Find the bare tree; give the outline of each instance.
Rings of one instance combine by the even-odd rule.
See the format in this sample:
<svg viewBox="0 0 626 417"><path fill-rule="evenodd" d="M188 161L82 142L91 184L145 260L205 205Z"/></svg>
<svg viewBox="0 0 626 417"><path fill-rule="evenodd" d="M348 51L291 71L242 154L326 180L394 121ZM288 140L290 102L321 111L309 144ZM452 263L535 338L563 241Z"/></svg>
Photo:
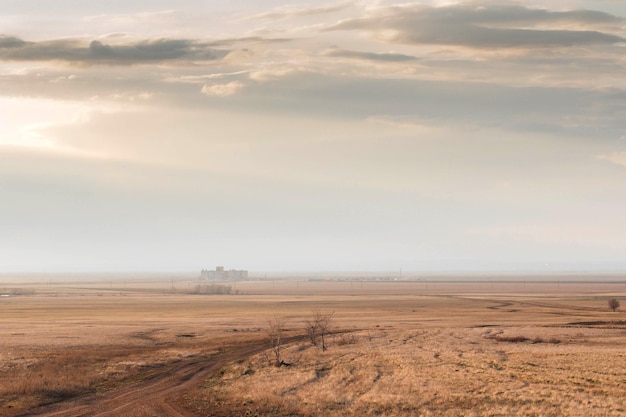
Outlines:
<svg viewBox="0 0 626 417"><path fill-rule="evenodd" d="M320 341L321 343L322 351L328 350L325 340L325 336L329 333L332 323L334 312L328 312L324 313L317 309L312 312L311 319L305 322L305 331L313 346L317 346Z"/></svg>
<svg viewBox="0 0 626 417"><path fill-rule="evenodd" d="M285 318L274 314L274 318L269 321L269 328L268 335L270 340L270 344L273 352L275 361L274 362L276 367L285 366L289 365L282 360L282 347L285 341Z"/></svg>
<svg viewBox="0 0 626 417"><path fill-rule="evenodd" d="M314 311L311 319L305 322L305 330L306 334L310 341L313 346L317 346L318 342L318 327L319 327L317 318L320 311Z"/></svg>
<svg viewBox="0 0 626 417"><path fill-rule="evenodd" d="M325 351L327 348L325 341L325 335L329 333L331 328L333 319L334 311L333 312L325 313L321 314L319 321L319 327L318 325L322 347L322 351Z"/></svg>
<svg viewBox="0 0 626 417"><path fill-rule="evenodd" d="M613 298L613 299L608 300L608 307L614 312L620 307L620 303L617 299Z"/></svg>

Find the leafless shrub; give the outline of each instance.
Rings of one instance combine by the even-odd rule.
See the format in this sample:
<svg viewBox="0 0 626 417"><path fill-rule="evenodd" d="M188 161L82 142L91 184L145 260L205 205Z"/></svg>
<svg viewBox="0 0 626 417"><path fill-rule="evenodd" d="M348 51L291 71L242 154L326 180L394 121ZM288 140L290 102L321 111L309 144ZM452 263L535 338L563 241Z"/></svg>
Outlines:
<svg viewBox="0 0 626 417"><path fill-rule="evenodd" d="M274 356L274 364L276 367L285 366L289 366L289 364L283 361L282 356L282 351L283 345L285 341L285 318L274 314L274 318L269 321L269 329L268 334L272 351Z"/></svg>
<svg viewBox="0 0 626 417"><path fill-rule="evenodd" d="M324 351L328 348L325 342L325 337L330 330L331 329L334 312L324 313L320 315L319 322L319 329L322 346L322 350Z"/></svg>
<svg viewBox="0 0 626 417"><path fill-rule="evenodd" d="M350 333L343 333L338 336L336 344L340 346L347 345L356 344L358 343L358 339L354 334Z"/></svg>
<svg viewBox="0 0 626 417"><path fill-rule="evenodd" d="M318 324L315 319L318 312L314 312L313 318L309 320L305 321L305 332L310 341L313 346L317 346L318 340Z"/></svg>
<svg viewBox="0 0 626 417"><path fill-rule="evenodd" d="M523 336L496 336L494 339L500 342L521 343L525 342L529 340L527 337Z"/></svg>
<svg viewBox="0 0 626 417"><path fill-rule="evenodd" d="M561 340L556 338L551 338L548 340L538 336L532 339L521 335L517 336L503 336L499 335L491 338L499 342L520 343L529 342L533 344L549 343L553 344L557 344L561 343Z"/></svg>
<svg viewBox="0 0 626 417"><path fill-rule="evenodd" d="M305 330L308 337L312 344L312 345L317 346L320 341L321 343L322 351L327 351L327 346L325 337L330 331L332 324L334 312L329 312L323 313L319 310L313 311L311 319L305 322Z"/></svg>
<svg viewBox="0 0 626 417"><path fill-rule="evenodd" d="M617 299L613 298L613 299L608 300L608 307L614 312L620 307L620 303Z"/></svg>

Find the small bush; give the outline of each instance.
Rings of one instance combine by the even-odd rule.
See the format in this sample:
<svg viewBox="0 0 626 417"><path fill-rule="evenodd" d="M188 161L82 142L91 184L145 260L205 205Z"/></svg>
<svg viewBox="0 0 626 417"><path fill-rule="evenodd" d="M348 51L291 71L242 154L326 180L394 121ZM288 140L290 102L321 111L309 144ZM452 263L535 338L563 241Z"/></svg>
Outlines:
<svg viewBox="0 0 626 417"><path fill-rule="evenodd" d="M496 336L495 339L496 340L500 342L521 343L525 342L529 340L527 337L523 336Z"/></svg>
<svg viewBox="0 0 626 417"><path fill-rule="evenodd" d="M353 334L349 334L345 333L340 335L339 336L336 342L338 346L357 344L358 342L358 338Z"/></svg>
<svg viewBox="0 0 626 417"><path fill-rule="evenodd" d="M519 343L529 342L529 341L533 344L539 344L544 343L557 344L561 343L561 340L554 338L547 340L543 338L538 336L532 339L528 338L524 336L497 336L492 338L500 342Z"/></svg>

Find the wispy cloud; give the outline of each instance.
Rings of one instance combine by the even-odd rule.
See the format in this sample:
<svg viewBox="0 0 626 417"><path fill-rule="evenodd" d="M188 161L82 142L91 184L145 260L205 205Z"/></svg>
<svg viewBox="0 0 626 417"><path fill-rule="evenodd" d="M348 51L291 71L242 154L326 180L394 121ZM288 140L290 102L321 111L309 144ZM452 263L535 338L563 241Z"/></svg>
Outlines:
<svg viewBox="0 0 626 417"><path fill-rule="evenodd" d="M271 11L260 13L246 17L241 20L280 20L289 18L302 17L327 14L338 12L351 6L351 2L344 2L336 5L312 7L282 7Z"/></svg>
<svg viewBox="0 0 626 417"><path fill-rule="evenodd" d="M607 30L606 26L624 23L623 19L606 13L585 10L563 11L551 11L520 6L470 3L441 7L435 7L418 5L378 9L370 16L343 21L326 29L330 31L343 30L362 30L372 32L382 39L390 41L414 44L428 44L451 45L478 48L511 48L568 46L594 44L611 44L623 42L624 38ZM571 28L563 29L565 23Z"/></svg>
<svg viewBox="0 0 626 417"><path fill-rule="evenodd" d="M214 47L225 46L229 46L239 44L270 44L285 43L294 40L290 38L273 38L257 36L247 36L245 37L229 38L225 38L211 41L209 45Z"/></svg>
<svg viewBox="0 0 626 417"><path fill-rule="evenodd" d="M206 84L203 86L201 91L203 94L211 96L224 97L233 95L243 88L245 86L242 82L238 81L233 81L228 83L222 84L212 84L214 85Z"/></svg>
<svg viewBox="0 0 626 417"><path fill-rule="evenodd" d="M325 56L356 59L387 62L403 62L415 60L417 57L398 53L380 53L357 51L341 49L329 49L321 54Z"/></svg>
<svg viewBox="0 0 626 417"><path fill-rule="evenodd" d="M604 155L600 155L596 158L603 160L605 160L614 164L622 166L626 168L626 152L615 152L613 153Z"/></svg>

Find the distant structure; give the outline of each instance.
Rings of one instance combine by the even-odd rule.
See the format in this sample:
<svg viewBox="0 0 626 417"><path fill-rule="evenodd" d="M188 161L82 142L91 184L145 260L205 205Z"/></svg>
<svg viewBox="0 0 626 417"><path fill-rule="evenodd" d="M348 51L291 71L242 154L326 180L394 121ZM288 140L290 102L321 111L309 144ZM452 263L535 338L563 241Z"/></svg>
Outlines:
<svg viewBox="0 0 626 417"><path fill-rule="evenodd" d="M248 277L248 270L225 270L223 266L217 266L215 270L202 270L200 275L200 279L203 280L216 282L221 281L235 281L246 280Z"/></svg>

